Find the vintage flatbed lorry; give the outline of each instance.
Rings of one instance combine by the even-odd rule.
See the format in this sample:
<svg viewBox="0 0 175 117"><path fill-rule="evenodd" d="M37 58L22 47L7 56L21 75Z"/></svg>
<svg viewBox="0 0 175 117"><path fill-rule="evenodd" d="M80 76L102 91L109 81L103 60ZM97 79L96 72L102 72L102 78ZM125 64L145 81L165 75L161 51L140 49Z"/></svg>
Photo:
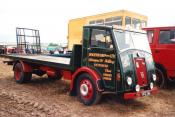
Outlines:
<svg viewBox="0 0 175 117"><path fill-rule="evenodd" d="M60 56L54 57L55 56L37 55L25 55L19 54L1 55L1 57L5 57L11 60L9 63L13 63L14 77L17 83L23 83L28 82L32 79L32 74L36 74L40 76L47 74L50 78L54 78L61 79L62 77L67 80L70 80L70 94L75 95L86 105L90 105L94 104L98 102L102 94L106 92L114 93L126 100L149 95L155 94L157 92L157 88L154 85L156 78L155 70L151 52L147 38L146 33L126 30L116 28L109 26L83 26L83 38L82 44L78 45L74 45L71 56L69 57Z"/></svg>

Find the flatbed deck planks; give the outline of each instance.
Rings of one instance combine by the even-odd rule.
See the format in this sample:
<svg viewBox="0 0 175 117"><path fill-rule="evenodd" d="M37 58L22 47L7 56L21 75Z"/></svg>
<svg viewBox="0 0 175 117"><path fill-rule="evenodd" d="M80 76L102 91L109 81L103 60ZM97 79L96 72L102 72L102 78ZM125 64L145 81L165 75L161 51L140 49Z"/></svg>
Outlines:
<svg viewBox="0 0 175 117"><path fill-rule="evenodd" d="M16 60L21 60L25 62L38 64L47 66L52 67L58 68L67 69L71 70L72 68L70 62L70 58L62 57L58 57L43 55L24 55L14 54L10 54L8 55L0 55L0 56L11 59Z"/></svg>

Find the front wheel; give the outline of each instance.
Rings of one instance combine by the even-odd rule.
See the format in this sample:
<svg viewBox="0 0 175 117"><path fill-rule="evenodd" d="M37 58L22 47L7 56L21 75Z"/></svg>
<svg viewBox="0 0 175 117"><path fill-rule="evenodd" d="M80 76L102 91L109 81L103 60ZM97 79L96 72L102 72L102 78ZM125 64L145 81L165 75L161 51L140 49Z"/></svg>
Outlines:
<svg viewBox="0 0 175 117"><path fill-rule="evenodd" d="M156 85L161 88L165 88L167 85L167 80L162 70L156 68L156 74L157 78L156 81Z"/></svg>
<svg viewBox="0 0 175 117"><path fill-rule="evenodd" d="M85 73L83 74L81 74L78 79L77 82L77 91L78 97L82 103L86 105L90 105L98 103L101 97L101 95L97 90L97 85L96 87L95 83L89 74Z"/></svg>

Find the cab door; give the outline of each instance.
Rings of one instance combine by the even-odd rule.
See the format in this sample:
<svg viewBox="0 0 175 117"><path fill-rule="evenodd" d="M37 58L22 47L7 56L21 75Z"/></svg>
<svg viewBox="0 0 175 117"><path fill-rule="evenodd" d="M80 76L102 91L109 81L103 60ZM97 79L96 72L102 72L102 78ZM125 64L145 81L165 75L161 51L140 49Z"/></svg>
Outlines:
<svg viewBox="0 0 175 117"><path fill-rule="evenodd" d="M110 32L110 30L97 28L94 28L90 30L90 32L89 41L87 49L87 66L93 69L100 75L105 86L105 88L114 89L115 89L115 59L116 59L113 42L112 41L112 36Z"/></svg>

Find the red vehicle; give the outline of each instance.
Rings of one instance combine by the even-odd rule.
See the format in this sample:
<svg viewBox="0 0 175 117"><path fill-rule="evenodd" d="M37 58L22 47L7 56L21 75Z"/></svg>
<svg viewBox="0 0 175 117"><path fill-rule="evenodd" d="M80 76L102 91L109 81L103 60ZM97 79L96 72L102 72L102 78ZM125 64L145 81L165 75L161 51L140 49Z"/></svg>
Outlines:
<svg viewBox="0 0 175 117"><path fill-rule="evenodd" d="M147 34L151 49L155 63L157 75L158 76L157 81L157 83L161 88L166 86L168 81L172 81L175 80L175 26L173 27L174 26L169 27L171 26L167 27L157 27L145 28L143 29L147 31Z"/></svg>

